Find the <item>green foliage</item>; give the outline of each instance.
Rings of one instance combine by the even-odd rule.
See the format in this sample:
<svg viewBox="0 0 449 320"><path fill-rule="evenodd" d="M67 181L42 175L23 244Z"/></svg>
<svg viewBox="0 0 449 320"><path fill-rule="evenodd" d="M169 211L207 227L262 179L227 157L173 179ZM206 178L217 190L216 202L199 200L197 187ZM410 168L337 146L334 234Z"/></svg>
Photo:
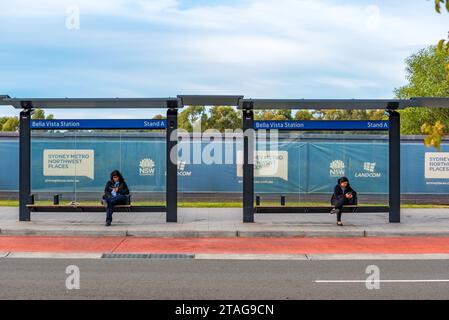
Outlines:
<svg viewBox="0 0 449 320"><path fill-rule="evenodd" d="M223 133L227 129L240 129L242 125L241 111L229 106L217 106L211 107L208 111L205 107L195 106L191 106L182 110L178 117L178 127L186 130L192 132L194 123L201 119L201 127L203 131L209 129L216 129ZM351 111L337 110L326 110L322 111L310 110L299 110L292 116L292 110L274 110L269 109L265 110L259 110L255 111L255 120L337 120L376 120L387 119L383 110L373 110L365 111L355 110ZM163 117L159 115L155 117Z"/></svg>
<svg viewBox="0 0 449 320"><path fill-rule="evenodd" d="M437 51L442 52L449 54L449 41L445 40L446 39L441 39L438 43L437 47ZM443 4L445 4L445 7L448 12L449 10L449 0L435 0L435 10L439 13L441 14L441 9ZM447 74L447 78L449 82L449 64L448 62L445 66Z"/></svg>
<svg viewBox="0 0 449 320"><path fill-rule="evenodd" d="M4 124L9 118L10 117L0 117L0 131L2 131L2 128Z"/></svg>
<svg viewBox="0 0 449 320"><path fill-rule="evenodd" d="M314 118L313 113L308 110L298 110L295 114L295 120L313 120Z"/></svg>
<svg viewBox="0 0 449 320"><path fill-rule="evenodd" d="M291 112L291 110L272 110L269 109L261 111L256 111L255 114L255 120L292 120L293 118Z"/></svg>
<svg viewBox="0 0 449 320"><path fill-rule="evenodd" d="M323 112L323 117L322 115L323 120L367 120L368 118L368 112L365 110L326 110L324 111Z"/></svg>
<svg viewBox="0 0 449 320"><path fill-rule="evenodd" d="M241 128L242 123L241 112L240 112L229 106L215 106L210 109L210 114L206 122L206 129L216 129L223 133L227 129L231 129L233 130Z"/></svg>
<svg viewBox="0 0 449 320"><path fill-rule="evenodd" d="M406 59L406 77L409 83L406 85L395 90L395 93L398 98L405 98L429 96L440 97L444 97L448 95L449 91L449 83L447 80L445 69L445 65L449 62L449 54L435 50L435 47L432 46L421 50Z"/></svg>
<svg viewBox="0 0 449 320"><path fill-rule="evenodd" d="M178 127L186 130L192 133L194 124L199 120L201 120L201 125L205 124L207 119L206 108L203 106L190 106L188 107L183 109L180 113L178 117Z"/></svg>
<svg viewBox="0 0 449 320"><path fill-rule="evenodd" d="M291 110L264 110L255 112L255 120L293 120L291 119L300 120L384 120L388 118L385 114L383 110L297 110L292 118Z"/></svg>
<svg viewBox="0 0 449 320"><path fill-rule="evenodd" d="M19 121L18 117L1 117L0 120L0 131L18 131L19 129ZM36 109L32 116L32 119L46 119L50 120L54 118L53 114L48 114L50 115L45 116L45 112L41 109L37 108L39 109Z"/></svg>
<svg viewBox="0 0 449 320"><path fill-rule="evenodd" d="M438 51L434 46L423 49L409 57L406 61L406 69L408 84L395 90L395 97L402 99L406 99L414 97L449 97L449 82L447 76L446 66L449 62L449 54L446 52ZM419 134L424 133L420 130L425 123L434 123L439 120L443 126L448 127L449 123L449 110L437 108L433 109L419 108L409 108L401 112L401 134Z"/></svg>
<svg viewBox="0 0 449 320"><path fill-rule="evenodd" d="M439 13L441 13L441 8L444 3L445 5L445 7L448 12L449 10L449 1L447 0L435 0L435 10Z"/></svg>
<svg viewBox="0 0 449 320"><path fill-rule="evenodd" d="M388 116L385 112L384 110L368 110L367 113L367 119L370 120L388 120Z"/></svg>
<svg viewBox="0 0 449 320"><path fill-rule="evenodd" d="M436 121L435 125L424 124L421 128L421 130L426 136L424 142L427 148L432 147L436 148L439 152L441 145L441 139L444 134L444 127L441 123L440 121Z"/></svg>
<svg viewBox="0 0 449 320"><path fill-rule="evenodd" d="M314 111L314 119L325 120L384 120L388 118L383 110L340 110L328 109L330 110Z"/></svg>
<svg viewBox="0 0 449 320"><path fill-rule="evenodd" d="M236 129L241 128L241 112L229 106L213 106L208 110L203 106L189 106L181 111L178 117L178 127L186 130L192 133L193 128L197 121L201 121L201 127L202 131L209 129L216 129L223 133L227 129Z"/></svg>
<svg viewBox="0 0 449 320"><path fill-rule="evenodd" d="M32 116L32 119L45 119L45 114L44 110L38 108L37 110L36 108Z"/></svg>
<svg viewBox="0 0 449 320"><path fill-rule="evenodd" d="M53 114L49 114L48 116L45 115L45 111L43 109L37 108L36 110L35 108L33 115L32 114L32 119L37 120L41 120L45 119L50 120L54 118Z"/></svg>
<svg viewBox="0 0 449 320"><path fill-rule="evenodd" d="M2 131L18 131L19 125L19 121L18 117L8 117L6 121L3 123L2 127Z"/></svg>

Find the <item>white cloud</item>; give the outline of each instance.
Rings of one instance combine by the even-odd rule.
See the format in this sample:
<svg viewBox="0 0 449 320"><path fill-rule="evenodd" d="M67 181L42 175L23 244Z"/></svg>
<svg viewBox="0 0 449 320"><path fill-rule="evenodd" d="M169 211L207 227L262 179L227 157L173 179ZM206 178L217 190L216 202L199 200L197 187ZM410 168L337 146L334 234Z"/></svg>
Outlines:
<svg viewBox="0 0 449 320"><path fill-rule="evenodd" d="M368 81L363 79L359 79L340 77L329 77L323 76L313 80L322 85L328 85L333 86L337 88L349 89L366 88L374 88L379 87L379 84L373 81Z"/></svg>
<svg viewBox="0 0 449 320"><path fill-rule="evenodd" d="M417 49L436 42L449 26L429 8L429 13L410 11L407 1L403 0L404 8L384 5L379 1L367 6L358 2L343 4L329 0L246 0L239 4L227 5L225 1L218 5L180 6L181 1L81 0L53 0L33 1L20 0L3 4L0 13L0 28L4 26L4 32L0 31L0 39L10 47L21 46L26 42L29 48L49 50L55 52L57 62L39 55L37 65L27 75L31 83L22 84L20 78L24 75L4 70L0 85L12 80L27 91L33 84L43 92L56 92L52 95L94 95L155 96L174 95L178 93L205 94L237 93L255 97L308 97L312 94L327 97L341 95L383 97L391 95L394 87L400 85L404 78L404 59ZM64 26L65 10L68 5L80 6L81 26L80 31L67 31ZM25 61L16 60L17 68Z"/></svg>

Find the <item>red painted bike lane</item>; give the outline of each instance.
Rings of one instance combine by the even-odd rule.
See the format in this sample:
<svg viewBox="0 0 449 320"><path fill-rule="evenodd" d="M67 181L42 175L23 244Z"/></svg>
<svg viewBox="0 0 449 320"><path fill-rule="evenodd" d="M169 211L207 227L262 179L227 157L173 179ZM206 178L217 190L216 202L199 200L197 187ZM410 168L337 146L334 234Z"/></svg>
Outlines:
<svg viewBox="0 0 449 320"><path fill-rule="evenodd" d="M66 253L106 253L110 252L125 253L171 253L244 254L375 254L422 254L449 253L449 238L429 237L403 238L149 238L127 237L60 237L38 236L0 236L0 252L43 252Z"/></svg>

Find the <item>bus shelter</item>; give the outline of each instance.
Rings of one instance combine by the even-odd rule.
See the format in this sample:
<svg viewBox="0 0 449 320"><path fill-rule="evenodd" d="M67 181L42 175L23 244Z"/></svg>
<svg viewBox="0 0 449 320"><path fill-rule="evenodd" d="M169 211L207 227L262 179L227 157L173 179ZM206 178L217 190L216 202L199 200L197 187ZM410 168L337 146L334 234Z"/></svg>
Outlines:
<svg viewBox="0 0 449 320"><path fill-rule="evenodd" d="M240 95L180 95L175 98L12 98L6 95L0 95L0 105L7 105L20 109L19 158L19 221L31 221L31 211L61 210L60 207L49 206L39 207L34 205L31 193L31 131L47 129L62 120L53 120L33 121L31 117L35 109L143 109L166 109L166 120L139 119L117 119L108 121L95 119L84 119L77 121L67 121L68 130L76 128L137 128L149 130L166 130L166 206L131 206L129 210L145 212L166 212L166 222L177 222L177 168L176 153L178 139L175 135L178 125L177 120L178 110L186 106L211 106L216 105L237 107L242 111L243 147L243 222L254 222L254 215L266 213L302 213L325 212L330 208L320 207L263 207L255 200L254 183L255 132L259 130L282 130L286 127L290 130L356 130L364 131L377 130L388 132L389 139L388 156L389 161L388 206L366 207L355 207L350 210L361 212L388 212L390 223L400 223L400 110L412 107L449 108L449 98L376 99L372 100L354 99L333 99L325 100L303 99L247 99ZM266 109L274 110L322 110L326 109L359 110L384 110L388 116L388 121L342 121L338 122L328 121L293 121L289 123L280 121L254 121L254 111ZM94 208L85 207L84 211L90 211ZM64 208L68 211L75 208Z"/></svg>
<svg viewBox="0 0 449 320"><path fill-rule="evenodd" d="M57 212L66 211L92 211L105 210L98 206L71 205L67 206L55 205L34 205L34 197L31 193L31 130L50 130L54 129L65 130L92 129L132 129L155 130L166 130L166 173L165 206L138 206L130 205L127 211L154 212L166 212L166 222L177 222L177 166L176 159L170 157L170 150L176 148L177 140L169 138L177 128L177 117L180 101L176 98L124 98L90 99L86 98L74 99L70 98L60 99L52 98L48 99L44 98L33 99L13 98L4 95L0 104L7 105L20 109L19 131L19 221L31 221L31 211ZM110 119L106 120L98 119L90 119L32 120L31 118L36 108L45 109L140 109L143 111L149 109L166 109L166 119Z"/></svg>
<svg viewBox="0 0 449 320"><path fill-rule="evenodd" d="M389 171L388 192L388 206L354 206L348 209L353 212L389 212L389 223L400 223L400 209L400 110L412 107L445 108L449 107L449 99L443 98L414 98L406 100L392 99L374 99L370 100L360 99L242 99L239 106L243 114L243 132L250 132L244 136L243 185L243 223L253 223L255 214L286 214L309 213L322 213L330 211L331 207L313 206L290 207L280 206L261 206L259 200L255 195L254 184L255 178L254 171L256 136L257 130L278 130L309 131L318 130L341 131L349 130L358 131L382 130L388 132L389 141L388 154ZM351 110L384 110L388 116L388 121L264 121L254 121L254 111L267 110L323 110L328 109Z"/></svg>

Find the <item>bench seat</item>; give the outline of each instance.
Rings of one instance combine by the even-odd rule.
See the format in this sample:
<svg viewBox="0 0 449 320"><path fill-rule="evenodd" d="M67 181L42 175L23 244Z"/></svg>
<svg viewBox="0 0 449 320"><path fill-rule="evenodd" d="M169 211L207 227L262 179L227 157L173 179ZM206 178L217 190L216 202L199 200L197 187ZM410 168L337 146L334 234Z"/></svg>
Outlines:
<svg viewBox="0 0 449 320"><path fill-rule="evenodd" d="M277 207L269 206L255 206L255 213L260 214L284 214L307 213L328 213L332 210L333 206L304 206L300 207L284 206L275 206ZM353 205L343 206L343 212L350 213L380 213L389 212L389 206L367 206Z"/></svg>
<svg viewBox="0 0 449 320"><path fill-rule="evenodd" d="M31 204L26 206L33 212L105 212L106 208L101 205L39 205ZM115 205L114 208L114 212L166 212L166 206L144 206L122 205Z"/></svg>

